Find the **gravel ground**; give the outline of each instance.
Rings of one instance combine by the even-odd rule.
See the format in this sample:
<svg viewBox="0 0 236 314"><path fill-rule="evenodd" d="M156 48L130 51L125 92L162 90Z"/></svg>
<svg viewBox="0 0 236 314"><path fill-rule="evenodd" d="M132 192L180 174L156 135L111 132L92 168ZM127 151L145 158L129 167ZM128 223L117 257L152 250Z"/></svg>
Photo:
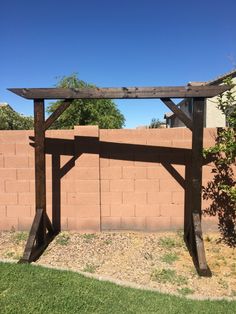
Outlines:
<svg viewBox="0 0 236 314"><path fill-rule="evenodd" d="M205 245L208 264L212 272L212 278L199 277L195 270L188 252L182 239L183 235L181 231L176 233L167 232L163 233L114 232L107 232L92 234L81 234L69 232L63 232L57 236L37 262L34 264L43 265L47 265L90 273L103 277L108 277L114 279L141 285L145 288L158 289L159 291L200 298L216 298L223 297L235 299L236 295L236 250L228 247L222 243L218 243L218 234L209 234L205 235ZM0 232L0 259L10 259L15 260L19 259L22 254L27 234L22 232Z"/></svg>

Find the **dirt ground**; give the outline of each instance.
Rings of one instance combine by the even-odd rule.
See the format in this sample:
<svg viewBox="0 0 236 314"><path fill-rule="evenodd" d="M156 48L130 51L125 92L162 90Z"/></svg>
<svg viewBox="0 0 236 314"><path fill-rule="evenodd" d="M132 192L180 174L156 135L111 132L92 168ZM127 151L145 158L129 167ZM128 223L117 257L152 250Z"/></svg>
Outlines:
<svg viewBox="0 0 236 314"><path fill-rule="evenodd" d="M63 232L57 236L37 262L38 265L49 265L55 267L61 267L77 271L81 271L118 280L139 284L146 288L157 289L163 292L172 293L184 296L202 298L215 298L224 297L232 299L236 299L236 250L228 247L222 243L218 243L219 235L215 233L205 234L205 246L208 265L212 273L212 277L208 278L204 277L199 277L194 267L190 256L183 241L183 233L180 231L176 233L171 232L159 233L117 232L107 232L92 234L81 234L69 232ZM0 259L16 260L21 257L27 236L27 233L21 232L0 232Z"/></svg>

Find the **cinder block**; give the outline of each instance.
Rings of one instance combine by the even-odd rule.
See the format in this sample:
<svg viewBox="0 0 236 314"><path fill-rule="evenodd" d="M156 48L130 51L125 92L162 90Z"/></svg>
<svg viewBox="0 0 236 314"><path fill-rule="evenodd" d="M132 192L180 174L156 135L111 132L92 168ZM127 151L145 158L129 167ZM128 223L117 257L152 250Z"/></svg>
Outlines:
<svg viewBox="0 0 236 314"><path fill-rule="evenodd" d="M12 180L16 180L17 176L17 171L16 169L12 169L0 168L0 178L4 179L5 180L11 179Z"/></svg>
<svg viewBox="0 0 236 314"><path fill-rule="evenodd" d="M102 204L104 205L101 205L101 217L110 217L111 215L110 208L110 204L105 204L107 205Z"/></svg>
<svg viewBox="0 0 236 314"><path fill-rule="evenodd" d="M172 203L175 204L184 204L184 191L180 192L172 192Z"/></svg>
<svg viewBox="0 0 236 314"><path fill-rule="evenodd" d="M122 168L121 166L119 167L110 167L102 168L101 171L101 179L110 179L108 180L117 179L121 179L122 177Z"/></svg>
<svg viewBox="0 0 236 314"><path fill-rule="evenodd" d="M122 192L103 192L101 195L101 203L102 205L113 204L122 204Z"/></svg>
<svg viewBox="0 0 236 314"><path fill-rule="evenodd" d="M76 217L78 218L82 217L83 218L99 218L100 216L100 205L82 205L77 207L75 213Z"/></svg>
<svg viewBox="0 0 236 314"><path fill-rule="evenodd" d="M89 125L87 126L74 126L74 134L75 134L79 136L85 136L98 137L99 135L99 130L98 126L94 125Z"/></svg>
<svg viewBox="0 0 236 314"><path fill-rule="evenodd" d="M63 204L65 205L61 206L61 216L64 217L76 217L76 211L78 210L78 206L74 205Z"/></svg>
<svg viewBox="0 0 236 314"><path fill-rule="evenodd" d="M174 179L170 180L171 179L160 179L160 191L166 191L167 189L171 191L182 191L183 189L181 185Z"/></svg>
<svg viewBox="0 0 236 314"><path fill-rule="evenodd" d="M169 190L168 192L168 187L166 187L167 192L160 192L156 191L152 192L152 191L147 193L147 203L150 204L171 204L171 200L172 200L171 196L171 192Z"/></svg>
<svg viewBox="0 0 236 314"><path fill-rule="evenodd" d="M6 206L4 205L0 205L0 221L2 218L3 220L5 216L6 218Z"/></svg>
<svg viewBox="0 0 236 314"><path fill-rule="evenodd" d="M30 190L30 185L29 181L21 180L17 180L19 181L5 181L5 184L6 192L29 192Z"/></svg>
<svg viewBox="0 0 236 314"><path fill-rule="evenodd" d="M4 166L4 159L3 155L0 155L0 168L3 168Z"/></svg>
<svg viewBox="0 0 236 314"><path fill-rule="evenodd" d="M19 217L18 220L18 230L21 231L29 231L31 227L33 220L33 218L31 217Z"/></svg>
<svg viewBox="0 0 236 314"><path fill-rule="evenodd" d="M101 193L105 192L109 192L110 190L110 181L108 180L102 180L100 181L101 187Z"/></svg>
<svg viewBox="0 0 236 314"><path fill-rule="evenodd" d="M5 181L1 179L3 178L0 178L0 179L0 191L1 193L5 192Z"/></svg>
<svg viewBox="0 0 236 314"><path fill-rule="evenodd" d="M14 231L18 230L18 218L15 217L13 218L6 217L6 218L0 220L0 230L3 231L9 231L14 230Z"/></svg>
<svg viewBox="0 0 236 314"><path fill-rule="evenodd" d="M111 211L111 216L118 217L118 216L123 217L134 217L134 205L128 204L112 204L110 205Z"/></svg>
<svg viewBox="0 0 236 314"><path fill-rule="evenodd" d="M184 205L166 204L161 204L160 206L161 216L179 217L183 217L184 215Z"/></svg>
<svg viewBox="0 0 236 314"><path fill-rule="evenodd" d="M33 147L29 145L29 141L25 143L20 143L16 142L16 146L15 151L16 149L16 154L17 156L24 155L22 156L32 155L32 157L34 153L34 149Z"/></svg>
<svg viewBox="0 0 236 314"><path fill-rule="evenodd" d="M75 180L74 183L75 188L75 192L82 192L87 193L92 192L99 193L99 181L97 180Z"/></svg>
<svg viewBox="0 0 236 314"><path fill-rule="evenodd" d="M170 217L146 217L146 225L147 231L154 232L160 231L163 230L170 230Z"/></svg>
<svg viewBox="0 0 236 314"><path fill-rule="evenodd" d="M17 204L17 193L0 193L0 205L10 205Z"/></svg>
<svg viewBox="0 0 236 314"><path fill-rule="evenodd" d="M147 169L144 167L128 167L124 166L123 169L123 173L122 177L125 179L146 179L147 177Z"/></svg>
<svg viewBox="0 0 236 314"><path fill-rule="evenodd" d="M23 192L18 194L18 201L19 205L32 205L32 207L35 203L35 195L33 193L27 192Z"/></svg>
<svg viewBox="0 0 236 314"><path fill-rule="evenodd" d="M7 217L30 217L31 211L31 206L27 205L7 205Z"/></svg>
<svg viewBox="0 0 236 314"><path fill-rule="evenodd" d="M111 192L122 191L134 191L134 180L127 179L123 179L121 180L111 180L110 183L110 190Z"/></svg>
<svg viewBox="0 0 236 314"><path fill-rule="evenodd" d="M94 180L99 179L99 168L93 167L90 168L86 167L76 167L75 172L75 178L82 180Z"/></svg>
<svg viewBox="0 0 236 314"><path fill-rule="evenodd" d="M29 167L29 163L28 158L27 158L24 156L5 156L4 158L5 168L17 168L15 169L22 168L27 168ZM1 161L0 163L1 165Z"/></svg>
<svg viewBox="0 0 236 314"><path fill-rule="evenodd" d="M68 230L74 231L85 232L93 233L94 232L100 232L100 218L72 218L68 217Z"/></svg>
<svg viewBox="0 0 236 314"><path fill-rule="evenodd" d="M11 155L15 155L15 144L13 143L0 143L0 155L4 155L7 156Z"/></svg>
<svg viewBox="0 0 236 314"><path fill-rule="evenodd" d="M120 230L121 226L121 218L119 217L102 217L101 220L101 230Z"/></svg>
<svg viewBox="0 0 236 314"><path fill-rule="evenodd" d="M171 222L170 221L170 226L172 230L179 230L184 228L184 217L182 216L180 217L172 217L170 218Z"/></svg>
<svg viewBox="0 0 236 314"><path fill-rule="evenodd" d="M160 216L160 206L155 204L143 204L145 205L140 204L136 204L135 209L135 216L138 217L155 217Z"/></svg>
<svg viewBox="0 0 236 314"><path fill-rule="evenodd" d="M123 203L126 204L146 204L147 202L147 193L145 192L123 192Z"/></svg>
<svg viewBox="0 0 236 314"><path fill-rule="evenodd" d="M144 217L122 217L121 220L121 229L128 230L145 230L146 228L146 218Z"/></svg>
<svg viewBox="0 0 236 314"><path fill-rule="evenodd" d="M159 179L153 180L155 179L150 180L144 179L139 179L135 180L135 191L140 192L158 191L159 191L160 188Z"/></svg>
<svg viewBox="0 0 236 314"><path fill-rule="evenodd" d="M99 200L99 194L97 193L81 193L75 192L77 193L67 193L67 201L69 205L99 205L100 201Z"/></svg>

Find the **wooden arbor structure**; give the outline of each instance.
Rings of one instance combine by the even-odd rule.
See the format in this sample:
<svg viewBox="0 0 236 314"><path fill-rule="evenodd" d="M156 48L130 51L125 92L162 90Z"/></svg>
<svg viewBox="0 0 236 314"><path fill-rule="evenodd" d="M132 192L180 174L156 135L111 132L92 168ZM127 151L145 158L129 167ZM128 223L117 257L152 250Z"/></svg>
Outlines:
<svg viewBox="0 0 236 314"><path fill-rule="evenodd" d="M192 132L192 145L190 166L186 166L185 181L185 203L184 226L184 239L192 257L197 270L200 275L209 276L210 272L206 261L201 223L201 199L202 177L202 162L204 106L205 99L218 95L229 89L225 86L178 86L176 87L146 87L142 88L134 87L129 88L125 87L121 88L82 88L76 89L54 88L11 88L9 90L18 95L25 98L34 100L35 168L35 174L36 212L23 255L20 263L29 263L37 259L43 252L48 245L60 231L60 219L54 209L51 222L46 212L46 180L45 157L45 132L51 125L70 105L73 99L160 99ZM189 98L193 103L193 115L190 119L170 98ZM44 99L59 99L64 101L61 104L51 116L45 120Z"/></svg>

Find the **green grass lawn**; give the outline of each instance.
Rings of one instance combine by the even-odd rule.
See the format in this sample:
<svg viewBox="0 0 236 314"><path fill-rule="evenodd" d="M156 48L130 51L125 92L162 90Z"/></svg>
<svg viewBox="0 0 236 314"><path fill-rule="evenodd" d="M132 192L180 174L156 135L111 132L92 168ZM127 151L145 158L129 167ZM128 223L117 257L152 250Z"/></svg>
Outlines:
<svg viewBox="0 0 236 314"><path fill-rule="evenodd" d="M103 282L87 278L76 273L65 271L61 271L28 265L0 263L0 313L12 313L16 314L21 313L112 313L177 313L179 314L186 313L190 314L195 313L236 313L236 302L218 301L195 301L153 292L145 291L122 287L108 282Z"/></svg>

